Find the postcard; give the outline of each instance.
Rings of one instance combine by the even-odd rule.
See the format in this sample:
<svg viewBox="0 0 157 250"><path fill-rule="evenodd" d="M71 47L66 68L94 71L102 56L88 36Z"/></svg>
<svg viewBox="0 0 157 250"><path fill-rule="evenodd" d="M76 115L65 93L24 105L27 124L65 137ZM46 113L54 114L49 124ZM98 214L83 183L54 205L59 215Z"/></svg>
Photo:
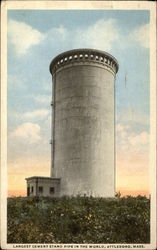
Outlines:
<svg viewBox="0 0 157 250"><path fill-rule="evenodd" d="M1 129L1 249L7 249L152 249L156 249L156 90L156 3L151 1L17 1L2 1L1 8Z"/></svg>

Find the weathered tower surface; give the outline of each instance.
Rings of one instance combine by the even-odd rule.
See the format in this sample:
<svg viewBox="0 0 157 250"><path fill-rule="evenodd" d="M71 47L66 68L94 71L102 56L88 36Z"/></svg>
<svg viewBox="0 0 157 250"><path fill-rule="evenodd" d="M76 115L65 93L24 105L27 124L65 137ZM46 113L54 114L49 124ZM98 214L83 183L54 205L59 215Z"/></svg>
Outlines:
<svg viewBox="0 0 157 250"><path fill-rule="evenodd" d="M52 165L51 177L56 177L61 178L61 195L87 195L107 197L113 197L115 193L115 109L114 90L115 76L118 70L118 64L116 59L106 52L92 49L78 49L65 52L59 55L53 59L50 65L50 69L53 79L53 98L52 105L53 109L52 144Z"/></svg>

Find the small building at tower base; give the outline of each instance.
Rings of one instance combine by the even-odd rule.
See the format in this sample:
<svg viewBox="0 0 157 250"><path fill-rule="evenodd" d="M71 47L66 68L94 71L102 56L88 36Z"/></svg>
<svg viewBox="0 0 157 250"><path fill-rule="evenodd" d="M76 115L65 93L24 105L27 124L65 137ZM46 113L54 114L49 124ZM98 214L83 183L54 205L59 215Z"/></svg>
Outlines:
<svg viewBox="0 0 157 250"><path fill-rule="evenodd" d="M26 178L27 184L27 197L41 196L48 197L46 196L53 197L59 197L60 195L60 178L54 178L38 176L31 176L33 177Z"/></svg>

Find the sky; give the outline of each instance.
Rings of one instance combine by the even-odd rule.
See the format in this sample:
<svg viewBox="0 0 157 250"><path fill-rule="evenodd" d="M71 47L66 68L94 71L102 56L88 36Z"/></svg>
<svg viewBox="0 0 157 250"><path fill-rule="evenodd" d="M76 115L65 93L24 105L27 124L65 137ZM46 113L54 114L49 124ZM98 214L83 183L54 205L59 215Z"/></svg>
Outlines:
<svg viewBox="0 0 157 250"><path fill-rule="evenodd" d="M122 196L128 194L135 195L140 194L145 195L149 195L149 139L150 99L149 36L149 11L143 10L47 10L8 10L7 35L7 94L8 144L7 148L8 176L8 195L26 195L26 185L25 178L36 175L43 176L50 176L50 146L49 142L51 137L51 110L50 106L52 91L52 81L49 66L52 59L57 55L67 50L79 48L90 48L103 50L111 54L118 60L119 68L116 78L115 90L116 116L116 190L121 192Z"/></svg>

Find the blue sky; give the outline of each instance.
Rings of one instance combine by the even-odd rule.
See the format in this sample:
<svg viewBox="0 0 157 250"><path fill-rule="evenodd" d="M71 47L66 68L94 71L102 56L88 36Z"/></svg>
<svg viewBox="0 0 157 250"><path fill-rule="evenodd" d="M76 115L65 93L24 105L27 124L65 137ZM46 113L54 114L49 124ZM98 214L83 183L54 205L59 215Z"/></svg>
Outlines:
<svg viewBox="0 0 157 250"><path fill-rule="evenodd" d="M57 11L51 10L8 10L8 59L7 63L8 79L7 83L8 93L8 163L11 170L10 174L14 172L20 173L20 165L32 158L27 167L23 166L28 174L37 172L44 173L49 170L50 152L49 140L50 138L50 126L51 122L50 111L51 93L52 89L51 76L49 72L49 65L51 61L57 54L67 50L84 47L103 50L112 54L119 61L119 71L116 78L116 113L117 135L117 156L136 153L137 158L144 154L148 154L149 138L149 48L149 11L137 10L128 11L124 10L115 11L107 10L81 10L77 11L67 10ZM148 168L147 159L145 159L144 166L142 161L135 165L134 172L142 171L142 165L146 177ZM34 166L35 158L41 163L47 164L44 171L41 165L31 173L31 166ZM119 167L119 173L125 172L122 167L123 163L117 163ZM130 171L129 164L125 168Z"/></svg>

